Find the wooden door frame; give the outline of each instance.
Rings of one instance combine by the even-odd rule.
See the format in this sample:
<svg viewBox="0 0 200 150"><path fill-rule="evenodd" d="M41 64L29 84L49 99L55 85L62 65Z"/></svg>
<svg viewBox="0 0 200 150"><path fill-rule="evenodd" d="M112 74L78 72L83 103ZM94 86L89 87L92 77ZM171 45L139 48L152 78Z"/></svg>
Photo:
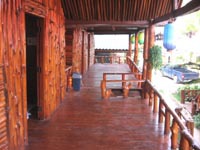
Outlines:
<svg viewBox="0 0 200 150"><path fill-rule="evenodd" d="M44 66L43 56L44 54L44 18L43 18L36 16L38 20L37 20L39 24L39 31L40 29L38 36L37 34L38 41L37 45L40 45L37 48L37 66L39 70L37 73L37 100L38 98L37 102L37 105L39 110L38 111L38 119L43 119L44 113L44 93L43 82Z"/></svg>

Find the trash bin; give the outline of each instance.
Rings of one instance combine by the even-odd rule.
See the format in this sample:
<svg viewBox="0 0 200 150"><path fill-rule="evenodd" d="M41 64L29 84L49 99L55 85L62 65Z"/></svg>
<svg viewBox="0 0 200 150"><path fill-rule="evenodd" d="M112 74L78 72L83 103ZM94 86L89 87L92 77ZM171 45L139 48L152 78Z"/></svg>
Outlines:
<svg viewBox="0 0 200 150"><path fill-rule="evenodd" d="M82 78L81 74L80 74L76 72L75 71L72 75L72 84L73 88L75 91L79 91L80 90L81 82L81 78Z"/></svg>

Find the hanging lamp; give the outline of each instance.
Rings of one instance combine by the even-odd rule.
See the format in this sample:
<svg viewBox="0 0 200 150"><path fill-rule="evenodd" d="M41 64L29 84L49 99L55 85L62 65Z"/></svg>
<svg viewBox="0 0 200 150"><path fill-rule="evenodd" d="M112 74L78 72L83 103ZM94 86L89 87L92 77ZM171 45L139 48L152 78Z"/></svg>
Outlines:
<svg viewBox="0 0 200 150"><path fill-rule="evenodd" d="M134 44L135 44L135 35L134 33L131 37L131 43Z"/></svg>
<svg viewBox="0 0 200 150"><path fill-rule="evenodd" d="M171 23L166 24L164 27L164 34L163 45L167 50L168 51L174 50L176 47L175 35L175 31L174 24L170 22Z"/></svg>
<svg viewBox="0 0 200 150"><path fill-rule="evenodd" d="M138 43L140 44L144 44L144 32L140 32L138 36Z"/></svg>

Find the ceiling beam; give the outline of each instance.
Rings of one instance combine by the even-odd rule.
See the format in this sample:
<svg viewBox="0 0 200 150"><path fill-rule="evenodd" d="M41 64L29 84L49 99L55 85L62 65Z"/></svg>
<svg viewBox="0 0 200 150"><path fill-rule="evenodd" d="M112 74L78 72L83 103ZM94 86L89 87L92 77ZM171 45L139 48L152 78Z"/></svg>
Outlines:
<svg viewBox="0 0 200 150"><path fill-rule="evenodd" d="M86 30L89 32L94 32L92 33L100 35L111 34L134 34L138 31L134 30L117 30L113 31L109 30L111 31L108 31L104 30L106 31L94 30Z"/></svg>
<svg viewBox="0 0 200 150"><path fill-rule="evenodd" d="M154 20L153 21L152 23L154 24L168 20L172 18L174 18L188 14L189 14L196 11L200 9L200 0L193 0L184 6L178 9L177 9L170 13L158 18Z"/></svg>
<svg viewBox="0 0 200 150"><path fill-rule="evenodd" d="M85 28L90 27L110 27L108 26L115 27L127 27L125 26L134 27L148 27L149 23L148 21L78 21L70 20L66 20L66 22L65 22L68 28L73 27L71 28L78 27L87 27Z"/></svg>

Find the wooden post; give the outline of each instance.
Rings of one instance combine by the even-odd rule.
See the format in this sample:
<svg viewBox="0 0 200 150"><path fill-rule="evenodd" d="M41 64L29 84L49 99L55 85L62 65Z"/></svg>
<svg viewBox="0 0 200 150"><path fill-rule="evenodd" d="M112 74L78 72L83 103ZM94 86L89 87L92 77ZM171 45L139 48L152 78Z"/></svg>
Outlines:
<svg viewBox="0 0 200 150"><path fill-rule="evenodd" d="M130 56L131 58L132 52L132 47L131 38L131 34L129 34L129 47L127 56Z"/></svg>
<svg viewBox="0 0 200 150"><path fill-rule="evenodd" d="M153 112L156 113L158 112L158 97L156 93L154 91L154 103Z"/></svg>
<svg viewBox="0 0 200 150"><path fill-rule="evenodd" d="M186 125L188 129L189 130L191 135L193 136L194 134L194 121L192 120L188 120L186 123Z"/></svg>
<svg viewBox="0 0 200 150"><path fill-rule="evenodd" d="M144 45L143 58L143 77L142 77L145 81L147 78L147 66L148 62L147 64L148 60L149 46L148 44L149 36L148 28L146 28L145 31Z"/></svg>
<svg viewBox="0 0 200 150"><path fill-rule="evenodd" d="M72 88L72 77L70 76L68 76L67 85L67 90L73 89Z"/></svg>
<svg viewBox="0 0 200 150"><path fill-rule="evenodd" d="M110 58L110 62L112 65L113 61L113 57L112 56L108 57Z"/></svg>
<svg viewBox="0 0 200 150"><path fill-rule="evenodd" d="M185 104L185 90L181 90L181 103L184 104Z"/></svg>
<svg viewBox="0 0 200 150"><path fill-rule="evenodd" d="M138 80L142 80L142 74L138 74ZM142 87L142 83L140 82L138 82L138 88L141 88Z"/></svg>
<svg viewBox="0 0 200 150"><path fill-rule="evenodd" d="M103 80L106 81L106 73L103 73Z"/></svg>
<svg viewBox="0 0 200 150"><path fill-rule="evenodd" d="M122 87L123 89L126 85L126 82L122 82ZM125 74L122 74L122 80L125 80Z"/></svg>
<svg viewBox="0 0 200 150"><path fill-rule="evenodd" d="M160 99L159 108L159 123L163 123L163 119L162 108L163 108L162 99Z"/></svg>
<svg viewBox="0 0 200 150"><path fill-rule="evenodd" d="M149 106L152 106L153 103L154 93L152 89L150 89L149 94Z"/></svg>
<svg viewBox="0 0 200 150"><path fill-rule="evenodd" d="M154 25L150 25L149 30L149 42L148 46L149 44L148 49L149 47L148 52L152 46L153 46L155 41L155 36L154 38L155 34L155 30ZM148 63L147 68L147 79L151 81L152 77L152 67L150 63ZM148 58L149 60L149 55Z"/></svg>
<svg viewBox="0 0 200 150"><path fill-rule="evenodd" d="M182 150L190 150L190 147L189 142L182 133L181 136L180 145L179 149Z"/></svg>
<svg viewBox="0 0 200 150"><path fill-rule="evenodd" d="M135 35L135 43L134 56L134 61L137 65L138 61L138 50L139 52L138 45L138 31Z"/></svg>
<svg viewBox="0 0 200 150"><path fill-rule="evenodd" d="M104 99L106 95L105 96L106 88L106 82L107 81L103 80L101 82L101 95L103 99Z"/></svg>
<svg viewBox="0 0 200 150"><path fill-rule="evenodd" d="M165 125L164 134L169 134L170 130L170 114L168 110L166 108L165 113Z"/></svg>
<svg viewBox="0 0 200 150"><path fill-rule="evenodd" d="M178 148L178 139L179 127L175 119L173 119L173 121L171 129L172 134L171 137L171 148L174 149Z"/></svg>

